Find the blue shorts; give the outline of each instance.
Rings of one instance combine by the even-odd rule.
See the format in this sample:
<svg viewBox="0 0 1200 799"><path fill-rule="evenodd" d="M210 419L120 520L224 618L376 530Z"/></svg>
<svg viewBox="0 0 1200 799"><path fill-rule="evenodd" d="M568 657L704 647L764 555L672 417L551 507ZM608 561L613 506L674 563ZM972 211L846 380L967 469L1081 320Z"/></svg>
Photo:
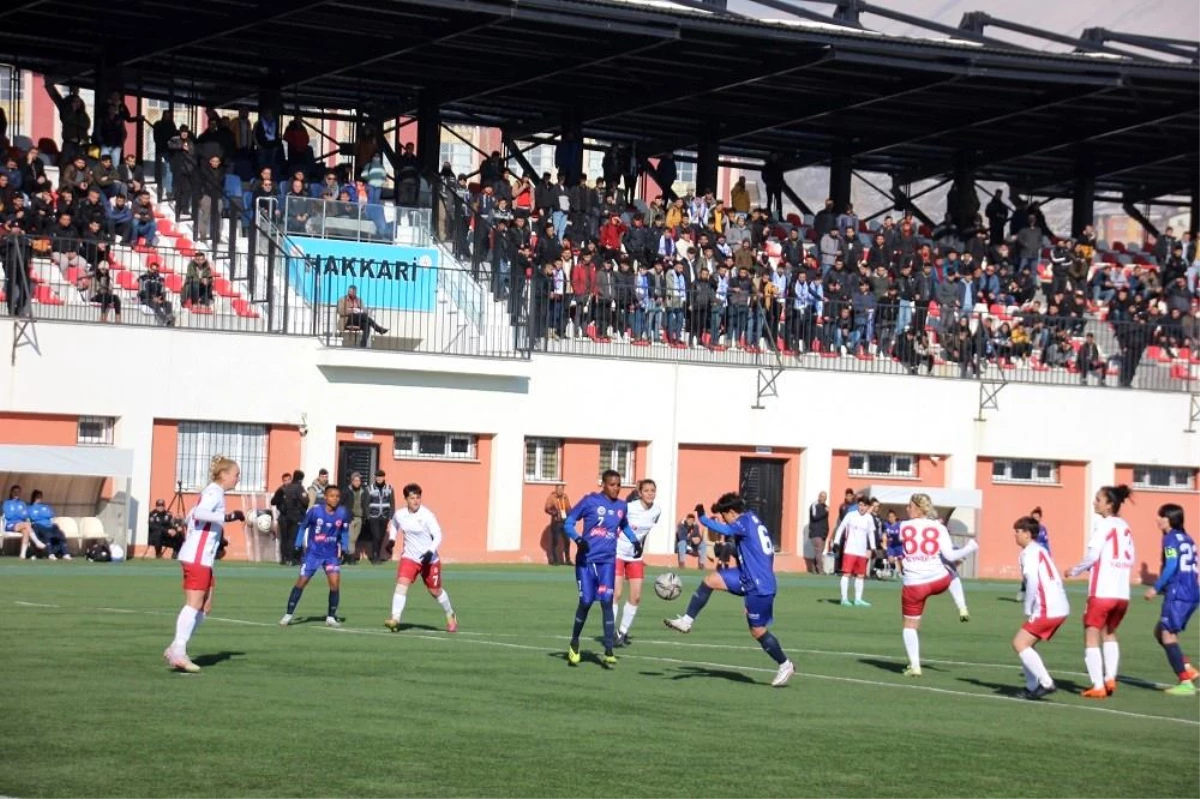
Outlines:
<svg viewBox="0 0 1200 799"><path fill-rule="evenodd" d="M7 520L6 518L5 523L4 532L16 532L15 527L19 524L25 523L25 520Z"/></svg>
<svg viewBox="0 0 1200 799"><path fill-rule="evenodd" d="M887 557L892 558L902 558L904 555L904 550L902 545L895 546L891 546L887 547L886 552Z"/></svg>
<svg viewBox="0 0 1200 799"><path fill-rule="evenodd" d="M734 595L743 597L748 625L752 628L769 626L773 621L773 605L775 594L765 595L754 593L748 593L742 584L740 570L730 568L718 570L718 574L724 583L728 592Z"/></svg>
<svg viewBox="0 0 1200 799"><path fill-rule="evenodd" d="M1200 605L1200 603L1164 599L1159 623L1165 631L1176 634L1184 631L1190 618Z"/></svg>
<svg viewBox="0 0 1200 799"><path fill-rule="evenodd" d="M616 574L615 561L606 563L590 563L576 566L576 576L580 602L589 606L598 599L603 602L612 600Z"/></svg>
<svg viewBox="0 0 1200 799"><path fill-rule="evenodd" d="M307 579L315 574L322 569L327 575L340 573L340 564L339 559L335 556L319 556L315 557L307 555L301 567L300 576Z"/></svg>

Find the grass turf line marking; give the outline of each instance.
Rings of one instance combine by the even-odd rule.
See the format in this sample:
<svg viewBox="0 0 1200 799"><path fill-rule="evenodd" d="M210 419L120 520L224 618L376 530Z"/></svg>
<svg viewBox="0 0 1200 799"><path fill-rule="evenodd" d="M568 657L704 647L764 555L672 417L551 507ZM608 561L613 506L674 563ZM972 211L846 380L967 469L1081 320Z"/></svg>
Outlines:
<svg viewBox="0 0 1200 799"><path fill-rule="evenodd" d="M15 604L26 607L37 608L45 608L56 609L61 607L60 605L52 604L47 604L30 602L17 600Z"/></svg>

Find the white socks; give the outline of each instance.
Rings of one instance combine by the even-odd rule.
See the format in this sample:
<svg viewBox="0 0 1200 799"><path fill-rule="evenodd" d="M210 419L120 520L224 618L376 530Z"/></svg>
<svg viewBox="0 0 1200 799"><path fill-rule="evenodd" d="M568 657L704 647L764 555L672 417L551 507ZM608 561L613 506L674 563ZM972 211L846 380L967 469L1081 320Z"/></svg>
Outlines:
<svg viewBox="0 0 1200 799"><path fill-rule="evenodd" d="M1040 656L1033 647L1028 647L1019 653L1020 659L1027 673L1032 675L1041 686L1047 688L1051 687L1053 682Z"/></svg>
<svg viewBox="0 0 1200 799"><path fill-rule="evenodd" d="M453 615L454 612L447 592L444 590L437 596L437 601L447 615Z"/></svg>
<svg viewBox="0 0 1200 799"><path fill-rule="evenodd" d="M848 575L843 575L840 580L841 594L841 600L845 603L848 599L849 577Z"/></svg>
<svg viewBox="0 0 1200 799"><path fill-rule="evenodd" d="M967 610L963 586L961 580L955 575L950 584L948 590L960 613L964 612Z"/></svg>
<svg viewBox="0 0 1200 799"><path fill-rule="evenodd" d="M1104 690L1103 667L1103 662L1100 648L1096 647L1087 647L1085 650L1085 663L1089 678L1094 689Z"/></svg>
<svg viewBox="0 0 1200 799"><path fill-rule="evenodd" d="M407 598L406 593L400 593L398 590L393 596L391 608L391 618L397 621L399 621L403 612Z"/></svg>
<svg viewBox="0 0 1200 799"><path fill-rule="evenodd" d="M1038 685L1038 679L1023 662L1022 667L1025 682L1026 690L1033 691Z"/></svg>
<svg viewBox="0 0 1200 799"><path fill-rule="evenodd" d="M170 648L177 654L186 656L186 646L192 634L198 625L197 619L198 613L194 608L185 605L180 611L177 618L175 637Z"/></svg>
<svg viewBox="0 0 1200 799"><path fill-rule="evenodd" d="M639 607L626 601L623 606L622 616L619 628L619 633L623 635L627 633L631 626L636 616Z"/></svg>
<svg viewBox="0 0 1200 799"><path fill-rule="evenodd" d="M202 623L205 619L206 615L204 611L194 611L195 618L191 632L191 636L197 632Z"/></svg>
<svg viewBox="0 0 1200 799"><path fill-rule="evenodd" d="M1118 674L1119 656L1119 645L1117 641L1106 641L1102 643L1103 667L1104 676L1106 680L1116 680Z"/></svg>
<svg viewBox="0 0 1200 799"><path fill-rule="evenodd" d="M903 628L902 633L905 647L909 660L910 666L915 669L920 669L920 651L918 630L910 628Z"/></svg>
<svg viewBox="0 0 1200 799"><path fill-rule="evenodd" d="M865 582L863 577L855 577L855 592L856 602L861 602L863 598L864 588Z"/></svg>

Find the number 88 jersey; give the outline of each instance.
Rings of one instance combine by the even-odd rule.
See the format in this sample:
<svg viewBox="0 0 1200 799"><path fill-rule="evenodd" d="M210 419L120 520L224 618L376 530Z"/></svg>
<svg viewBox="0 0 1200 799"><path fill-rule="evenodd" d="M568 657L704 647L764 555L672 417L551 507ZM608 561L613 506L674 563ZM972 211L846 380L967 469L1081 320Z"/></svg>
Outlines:
<svg viewBox="0 0 1200 799"><path fill-rule="evenodd" d="M929 519L909 519L900 524L900 542L903 549L903 585L919 585L936 581L949 574L941 557L954 551L953 543L947 528L937 520Z"/></svg>

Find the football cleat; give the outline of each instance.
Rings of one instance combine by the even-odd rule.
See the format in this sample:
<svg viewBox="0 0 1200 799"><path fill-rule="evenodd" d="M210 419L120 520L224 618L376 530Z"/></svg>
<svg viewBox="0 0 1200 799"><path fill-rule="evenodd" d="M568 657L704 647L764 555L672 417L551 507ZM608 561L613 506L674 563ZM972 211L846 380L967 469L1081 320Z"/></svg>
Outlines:
<svg viewBox="0 0 1200 799"><path fill-rule="evenodd" d="M400 620L390 617L384 622L384 626L390 631L395 632L399 631L400 627Z"/></svg>
<svg viewBox="0 0 1200 799"><path fill-rule="evenodd" d="M673 619L664 619L664 623L667 627L682 633L689 633L692 627L692 620L684 616L680 616Z"/></svg>
<svg viewBox="0 0 1200 799"><path fill-rule="evenodd" d="M1049 686L1037 685L1030 693L1029 699L1039 700L1057 691L1056 687L1053 683Z"/></svg>
<svg viewBox="0 0 1200 799"><path fill-rule="evenodd" d="M581 656L577 648L569 645L566 658L569 666L578 666L581 661Z"/></svg>
<svg viewBox="0 0 1200 799"><path fill-rule="evenodd" d="M602 666L607 669L613 669L617 664L618 660L612 652L607 652L602 656L601 661Z"/></svg>
<svg viewBox="0 0 1200 799"><path fill-rule="evenodd" d="M852 604L856 607L871 607L870 603L863 600L855 600Z"/></svg>
<svg viewBox="0 0 1200 799"><path fill-rule="evenodd" d="M1105 681L1105 690L1108 696L1112 696L1115 692L1117 684L1115 679L1109 679Z"/></svg>
<svg viewBox="0 0 1200 799"><path fill-rule="evenodd" d="M172 668L188 673L199 673L200 667L193 662L185 655L178 655L169 648L164 651L164 657Z"/></svg>
<svg viewBox="0 0 1200 799"><path fill-rule="evenodd" d="M842 599L839 604L844 607L851 607L855 604L848 599Z"/></svg>
<svg viewBox="0 0 1200 799"><path fill-rule="evenodd" d="M970 622L970 615L968 610L964 608L959 612L959 616L960 622L965 623Z"/></svg>
<svg viewBox="0 0 1200 799"><path fill-rule="evenodd" d="M613 645L616 648L622 648L628 646L629 640L627 634L625 633L618 632L615 638Z"/></svg>
<svg viewBox="0 0 1200 799"><path fill-rule="evenodd" d="M1164 689L1164 693L1175 696L1195 696L1197 693L1197 689L1194 683L1190 681L1184 681L1173 687Z"/></svg>
<svg viewBox="0 0 1200 799"><path fill-rule="evenodd" d="M776 674L771 683L772 687L782 687L787 683L795 671L794 666L790 660L781 664Z"/></svg>
<svg viewBox="0 0 1200 799"><path fill-rule="evenodd" d="M343 626L335 617L331 616L327 616L325 620L325 626L333 628L339 628Z"/></svg>
<svg viewBox="0 0 1200 799"><path fill-rule="evenodd" d="M451 613L447 615L447 621L446 632L453 633L457 631L458 625L456 614Z"/></svg>
<svg viewBox="0 0 1200 799"><path fill-rule="evenodd" d="M920 668L909 665L903 670L903 675L907 677L922 677L922 672Z"/></svg>
<svg viewBox="0 0 1200 799"><path fill-rule="evenodd" d="M289 626L293 618L293 614L287 613L279 620L279 625L283 627Z"/></svg>
<svg viewBox="0 0 1200 799"><path fill-rule="evenodd" d="M1093 687L1086 690L1081 693L1082 698L1095 699L1107 699L1109 695L1106 689L1102 687L1097 689Z"/></svg>
<svg viewBox="0 0 1200 799"><path fill-rule="evenodd" d="M1185 670L1183 675L1183 679L1189 681L1194 681L1200 678L1200 672L1190 664L1186 664Z"/></svg>

